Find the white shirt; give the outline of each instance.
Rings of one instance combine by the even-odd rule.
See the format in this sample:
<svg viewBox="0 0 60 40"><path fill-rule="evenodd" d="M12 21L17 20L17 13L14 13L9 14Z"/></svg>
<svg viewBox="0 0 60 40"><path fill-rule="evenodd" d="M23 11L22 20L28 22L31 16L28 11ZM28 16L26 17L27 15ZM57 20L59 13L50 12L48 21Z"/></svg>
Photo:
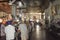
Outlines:
<svg viewBox="0 0 60 40"><path fill-rule="evenodd" d="M6 39L14 39L15 29L15 27L11 25L9 25L5 27Z"/></svg>
<svg viewBox="0 0 60 40"><path fill-rule="evenodd" d="M26 24L21 24L19 25L19 29L21 32L21 37L26 37L24 38L28 39L28 30Z"/></svg>

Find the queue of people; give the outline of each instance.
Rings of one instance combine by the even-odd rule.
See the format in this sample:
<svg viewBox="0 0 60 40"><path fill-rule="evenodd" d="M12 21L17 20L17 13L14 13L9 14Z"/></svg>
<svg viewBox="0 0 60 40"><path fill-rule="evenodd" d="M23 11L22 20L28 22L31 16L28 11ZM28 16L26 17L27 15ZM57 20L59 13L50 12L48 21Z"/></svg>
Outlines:
<svg viewBox="0 0 60 40"><path fill-rule="evenodd" d="M2 24L2 19L0 20L1 22L0 22L0 28L2 29L0 31L2 32L0 33L1 35L0 35L1 40L28 40L28 29L27 29L27 25L24 22L22 22L18 25L18 29L16 29L16 27L12 24L12 20L9 20L6 22L6 25L4 25ZM15 34L17 30L18 35ZM18 36L17 39L16 39L16 36ZM21 38L18 38L18 37L21 37Z"/></svg>

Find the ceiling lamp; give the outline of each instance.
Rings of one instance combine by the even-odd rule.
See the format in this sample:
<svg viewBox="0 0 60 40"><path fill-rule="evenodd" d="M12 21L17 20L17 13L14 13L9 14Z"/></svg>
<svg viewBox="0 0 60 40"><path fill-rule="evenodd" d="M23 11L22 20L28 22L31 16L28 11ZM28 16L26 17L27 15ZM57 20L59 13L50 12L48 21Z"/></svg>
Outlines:
<svg viewBox="0 0 60 40"><path fill-rule="evenodd" d="M18 6L22 7L23 5L21 1L18 2L19 5Z"/></svg>
<svg viewBox="0 0 60 40"><path fill-rule="evenodd" d="M23 3L20 1L18 1L17 4L17 8L23 7Z"/></svg>

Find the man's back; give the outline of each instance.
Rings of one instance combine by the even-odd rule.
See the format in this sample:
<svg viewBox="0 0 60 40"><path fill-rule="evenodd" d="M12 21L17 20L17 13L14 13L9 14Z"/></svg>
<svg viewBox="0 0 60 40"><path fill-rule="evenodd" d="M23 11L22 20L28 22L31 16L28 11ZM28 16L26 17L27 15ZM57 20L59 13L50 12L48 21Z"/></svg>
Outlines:
<svg viewBox="0 0 60 40"><path fill-rule="evenodd" d="M14 39L15 27L11 25L9 25L5 27L5 31L6 35L7 38Z"/></svg>

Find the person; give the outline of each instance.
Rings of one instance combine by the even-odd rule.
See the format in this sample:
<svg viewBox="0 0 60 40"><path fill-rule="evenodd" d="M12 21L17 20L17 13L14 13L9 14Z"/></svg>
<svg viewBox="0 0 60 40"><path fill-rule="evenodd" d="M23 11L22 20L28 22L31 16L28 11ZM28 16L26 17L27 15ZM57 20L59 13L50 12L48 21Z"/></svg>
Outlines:
<svg viewBox="0 0 60 40"><path fill-rule="evenodd" d="M0 34L1 34L1 27L2 19L0 17ZM1 35L0 35L0 39L1 39Z"/></svg>
<svg viewBox="0 0 60 40"><path fill-rule="evenodd" d="M18 29L19 31L20 29L21 35L21 40L28 40L28 32L27 25L23 22L19 24Z"/></svg>
<svg viewBox="0 0 60 40"><path fill-rule="evenodd" d="M5 25L3 24L1 24L1 40L6 40L5 35Z"/></svg>
<svg viewBox="0 0 60 40"><path fill-rule="evenodd" d="M0 30L1 34L0 32L1 36L0 34L1 40L5 40L5 30L4 32L5 28L5 27L2 23L2 21L4 20L0 19Z"/></svg>
<svg viewBox="0 0 60 40"><path fill-rule="evenodd" d="M12 25L12 21L7 21L7 26L5 27L6 39L7 40L14 40L15 31L15 27Z"/></svg>

